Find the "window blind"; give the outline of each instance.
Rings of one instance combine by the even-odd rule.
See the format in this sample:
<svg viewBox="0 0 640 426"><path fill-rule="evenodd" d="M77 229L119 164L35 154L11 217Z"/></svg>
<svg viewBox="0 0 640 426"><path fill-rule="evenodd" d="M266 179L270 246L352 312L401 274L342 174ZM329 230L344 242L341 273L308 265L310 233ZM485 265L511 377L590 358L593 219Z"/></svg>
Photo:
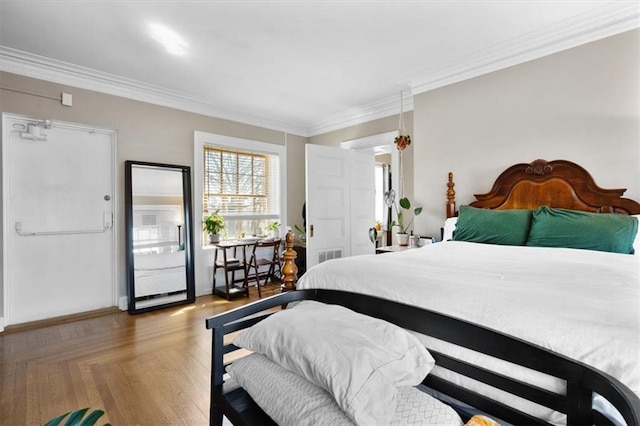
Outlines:
<svg viewBox="0 0 640 426"><path fill-rule="evenodd" d="M203 159L203 212L205 216L216 211L227 220L278 219L280 215L280 186L279 157L275 155L231 150L210 146L204 146Z"/></svg>

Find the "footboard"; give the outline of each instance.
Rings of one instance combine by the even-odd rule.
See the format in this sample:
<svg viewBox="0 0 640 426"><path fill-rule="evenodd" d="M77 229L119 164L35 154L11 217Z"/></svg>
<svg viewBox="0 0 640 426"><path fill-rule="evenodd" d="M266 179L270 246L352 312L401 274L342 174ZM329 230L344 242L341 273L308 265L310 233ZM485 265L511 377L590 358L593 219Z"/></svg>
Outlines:
<svg viewBox="0 0 640 426"><path fill-rule="evenodd" d="M289 303L305 300L341 305L359 313L387 321L409 330L445 341L561 379L566 383L566 393L556 393L451 357L428 348L439 366L537 404L567 415L567 424L611 424L610 420L593 409L593 393L601 395L617 409L628 425L640 425L640 399L630 389L614 378L589 366L523 341L492 330L434 312L366 295L330 290L302 290L283 293L207 319L206 327L212 331L211 398L210 424L221 425L223 413L233 424L265 424L273 422L242 389L229 390L224 383L225 366L223 356L237 349L232 343L224 344L224 335L250 327ZM470 406L497 419L514 424L548 424L545 419L538 418L493 399L429 374L423 383L429 388Z"/></svg>

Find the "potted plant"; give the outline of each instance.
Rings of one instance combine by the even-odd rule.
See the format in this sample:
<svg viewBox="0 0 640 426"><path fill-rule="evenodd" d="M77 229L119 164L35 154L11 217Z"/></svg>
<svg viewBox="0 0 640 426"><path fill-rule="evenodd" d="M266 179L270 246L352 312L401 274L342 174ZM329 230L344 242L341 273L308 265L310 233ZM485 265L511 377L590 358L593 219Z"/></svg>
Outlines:
<svg viewBox="0 0 640 426"><path fill-rule="evenodd" d="M218 243L220 240L220 232L224 227L224 219L218 215L218 210L206 217L203 223L203 230L207 232L209 236L210 243Z"/></svg>
<svg viewBox="0 0 640 426"><path fill-rule="evenodd" d="M399 228L397 235L398 244L401 246L407 246L408 244L409 236L408 231L415 217L422 213L422 207L416 207L413 211L413 216L409 222L405 225L405 214L411 211L411 201L406 197L401 198L398 204L394 203L395 199L395 192L389 191L385 195L385 202L394 206L396 211L396 216L397 220L394 220L391 225Z"/></svg>
<svg viewBox="0 0 640 426"><path fill-rule="evenodd" d="M394 144L395 144L397 149L401 151L402 151L408 147L411 143L411 139L410 135L406 134L399 134L394 140Z"/></svg>
<svg viewBox="0 0 640 426"><path fill-rule="evenodd" d="M280 236L280 230L279 232L280 227L280 223L276 221L271 221L268 226L268 230L270 231L270 237L273 238L279 238Z"/></svg>

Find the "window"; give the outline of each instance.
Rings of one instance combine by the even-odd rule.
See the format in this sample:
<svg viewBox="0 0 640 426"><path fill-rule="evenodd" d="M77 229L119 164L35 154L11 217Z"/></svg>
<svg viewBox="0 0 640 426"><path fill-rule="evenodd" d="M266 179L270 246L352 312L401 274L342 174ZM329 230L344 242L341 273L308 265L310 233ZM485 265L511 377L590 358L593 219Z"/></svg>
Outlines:
<svg viewBox="0 0 640 426"><path fill-rule="evenodd" d="M284 191L284 156L285 150L284 146L200 133L207 136L201 146L202 160L202 219L216 211L225 219L225 227L222 233L224 239L234 239L239 237L254 235L259 236L268 234L268 225L272 222L285 223L283 195ZM202 241L206 244L207 238Z"/></svg>

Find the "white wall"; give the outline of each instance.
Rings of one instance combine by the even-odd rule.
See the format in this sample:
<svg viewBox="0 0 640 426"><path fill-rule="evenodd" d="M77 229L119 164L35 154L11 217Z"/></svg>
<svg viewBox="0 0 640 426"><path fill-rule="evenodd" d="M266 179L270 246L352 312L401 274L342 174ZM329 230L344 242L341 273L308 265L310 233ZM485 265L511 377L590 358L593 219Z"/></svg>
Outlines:
<svg viewBox="0 0 640 426"><path fill-rule="evenodd" d="M527 163L538 158L547 160L564 159L576 162L588 170L600 186L607 188L628 188L625 196L640 200L640 154L639 143L640 121L640 30L635 30L533 61L418 95L414 97L414 199L426 209L416 220L416 231L422 235L439 235L445 214L447 172L453 171L458 206L473 201L473 194L488 192L499 173L514 163Z"/></svg>

